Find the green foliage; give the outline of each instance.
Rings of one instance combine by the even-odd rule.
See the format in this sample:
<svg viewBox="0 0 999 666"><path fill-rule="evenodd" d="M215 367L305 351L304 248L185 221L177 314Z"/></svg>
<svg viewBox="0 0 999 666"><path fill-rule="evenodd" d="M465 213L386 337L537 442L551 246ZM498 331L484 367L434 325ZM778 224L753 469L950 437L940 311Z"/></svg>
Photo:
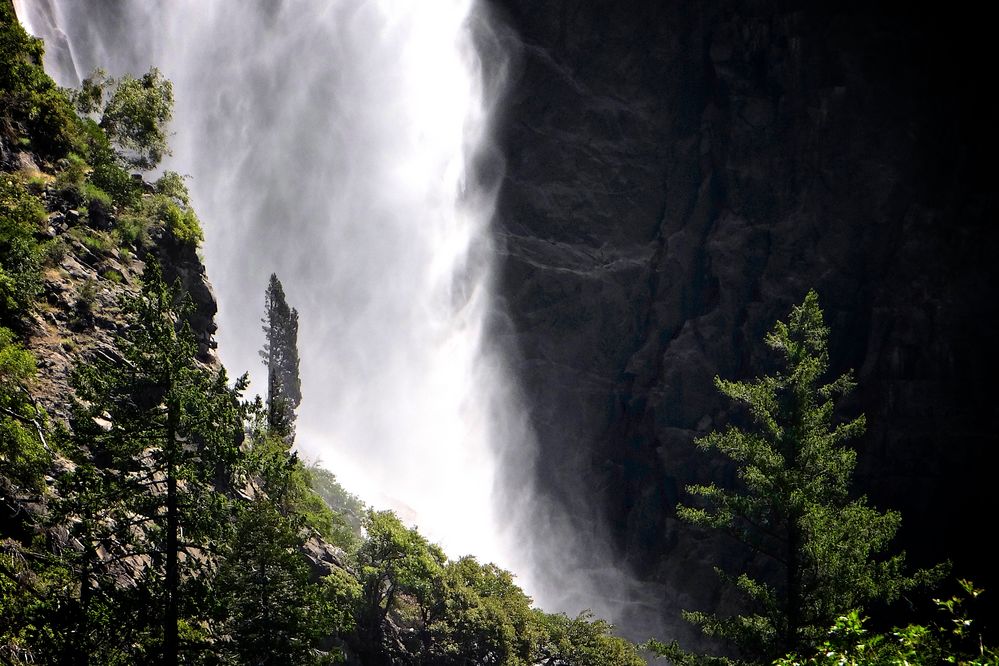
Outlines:
<svg viewBox="0 0 999 666"><path fill-rule="evenodd" d="M367 512L367 507L360 499L345 490L338 482L335 475L327 469L316 464L312 464L307 469L312 490L336 513L342 517L355 535L360 536L362 522Z"/></svg>
<svg viewBox="0 0 999 666"><path fill-rule="evenodd" d="M44 485L42 476L50 461L43 437L44 414L40 413L31 400L28 388L36 372L34 356L15 342L13 331L0 326L0 478L14 485L8 490L40 492ZM0 500L6 495L7 490L0 489Z"/></svg>
<svg viewBox="0 0 999 666"><path fill-rule="evenodd" d="M156 212L157 218L165 223L166 227L179 242L196 246L200 244L203 238L200 222L193 210L188 207L178 205L171 201L164 201L158 198L152 199L157 207Z"/></svg>
<svg viewBox="0 0 999 666"><path fill-rule="evenodd" d="M79 400L73 408L71 445L66 451L76 464L76 470L60 479L62 493L56 516L68 524L82 548L76 567L87 574L81 578L81 622L85 627L93 620L88 607L92 599L111 602L116 585L107 581L137 568L143 573L135 588L159 601L155 606L164 612L148 618L163 628L153 641L167 655L176 655L179 620L199 617L203 613L196 595L184 595L184 576L191 580L206 561L198 552L208 552L227 535L229 501L217 488L230 484L241 455L237 446L242 433L242 412L235 392L227 387L225 373L212 371L197 363L197 342L183 318L189 306L162 282L156 263L151 263L143 277L142 293L124 303L132 323L116 342L118 358L104 354L76 371L72 380ZM117 554L109 560L98 553L109 550Z"/></svg>
<svg viewBox="0 0 999 666"><path fill-rule="evenodd" d="M0 2L0 137L6 140L20 142L23 138L36 151L49 158L60 158L79 145L79 134L76 118L68 98L45 73L41 65L43 50L41 41L29 36L20 25L9 2Z"/></svg>
<svg viewBox="0 0 999 666"><path fill-rule="evenodd" d="M426 599L434 580L439 578L446 558L438 546L430 543L415 529L405 527L392 511L371 511L367 515L364 526L367 538L358 552L358 561L361 571L360 579L364 588L365 611L380 621L392 610L400 594L411 595L420 599Z"/></svg>
<svg viewBox="0 0 999 666"><path fill-rule="evenodd" d="M251 435L251 446L248 456L248 470L259 479L261 488L284 516L296 518L301 525L309 527L325 539L348 553L354 553L359 545L359 535L341 512L333 509L312 487L314 469L306 467L295 453L291 453L288 442L272 433L266 428L257 427ZM263 404L258 403L249 409L258 423L265 420Z"/></svg>
<svg viewBox="0 0 999 666"><path fill-rule="evenodd" d="M356 617L360 608L363 590L358 580L345 570L337 568L329 575L320 580L321 594L326 603L325 613L329 616L331 634L339 638L351 637L356 631Z"/></svg>
<svg viewBox="0 0 999 666"><path fill-rule="evenodd" d="M425 615L425 658L435 664L530 664L540 633L536 625L539 616L530 607L531 600L515 585L511 574L491 564L481 565L473 557L465 557L455 561L446 562L440 584L434 586Z"/></svg>
<svg viewBox="0 0 999 666"><path fill-rule="evenodd" d="M271 274L265 297L266 316L263 320L263 328L266 338L261 354L268 371L268 391L267 395L268 421L272 430L293 439L294 433L295 410L301 402L301 389L299 373L299 359L297 345L298 323L298 312L287 304L282 284L275 274Z"/></svg>
<svg viewBox="0 0 999 666"><path fill-rule="evenodd" d="M40 270L42 249L34 235L46 218L45 210L38 196L29 191L19 177L4 173L0 177L0 325L12 325L27 310L40 290Z"/></svg>
<svg viewBox="0 0 999 666"><path fill-rule="evenodd" d="M42 558L12 539L0 539L0 619L0 663L24 666L31 664L60 663L60 658L65 656L66 640L59 617L66 611L66 601L74 584L68 568Z"/></svg>
<svg viewBox="0 0 999 666"><path fill-rule="evenodd" d="M694 524L724 530L773 563L781 573L777 578L757 578L746 573L722 578L739 589L752 604L752 612L727 618L701 612L684 613L687 619L700 625L706 634L733 641L747 657L766 659L813 644L837 616L859 608L875 599L891 601L916 581L902 574L902 555L879 559L900 526L900 516L894 512L880 512L868 505L865 498L850 498L849 490L857 455L846 441L864 432L864 416L845 422L834 421L835 401L855 386L849 373L827 384L820 383L828 368L827 330L815 292L809 292L802 304L794 308L787 323L778 321L764 341L781 356L781 370L748 383L715 379L720 391L748 408L756 428L749 430L734 427L707 435L696 442L702 450L720 452L737 464L739 486L732 491L712 484L690 486L687 491L703 500L702 506L679 506L678 516Z"/></svg>
<svg viewBox="0 0 999 666"><path fill-rule="evenodd" d="M142 214L137 214L133 211L129 211L117 216L114 227L114 234L120 246L128 246L136 248L148 246L149 241L149 234L150 220Z"/></svg>
<svg viewBox="0 0 999 666"><path fill-rule="evenodd" d="M790 654L775 661L775 666L932 666L945 663L967 666L994 666L999 663L999 650L984 644L980 635L974 629L975 623L966 606L983 593L968 581L960 580L962 593L945 600L934 600L945 620L930 625L912 624L884 633L871 633L865 627L865 619L855 610L837 618L825 639L809 657Z"/></svg>
<svg viewBox="0 0 999 666"><path fill-rule="evenodd" d="M127 74L118 79L109 78L103 70L95 70L83 83L81 89L74 94L73 99L80 113L99 116L99 126L103 129L111 143L118 147L120 157L127 163L137 168L146 170L154 168L169 151L166 127L172 118L173 102L172 84L162 76L158 69L152 68L139 79Z"/></svg>
<svg viewBox="0 0 999 666"><path fill-rule="evenodd" d="M193 209L174 196L163 193L154 193L143 196L137 205L132 207L120 214L115 225L115 232L121 243L126 245L139 246L149 244L149 230L155 226L163 226L181 243L197 246L203 239L200 223Z"/></svg>
<svg viewBox="0 0 999 666"><path fill-rule="evenodd" d="M77 227L70 230L68 235L77 240L89 250L98 255L107 252L111 246L110 240L107 236L103 234L84 227Z"/></svg>
<svg viewBox="0 0 999 666"><path fill-rule="evenodd" d="M153 183L154 191L159 194L166 196L173 199L178 203L184 206L190 206L190 197L183 176L173 171L165 171L161 177Z"/></svg>
<svg viewBox="0 0 999 666"><path fill-rule="evenodd" d="M547 615L535 610L544 633L535 662L549 666L643 666L646 662L638 654L634 646L623 639L610 635L611 626L603 620L592 620L592 614L587 611L574 618L570 618L563 614Z"/></svg>
<svg viewBox="0 0 999 666"><path fill-rule="evenodd" d="M221 590L219 607L224 611L223 621L216 626L218 637L214 650L231 656L233 664L300 665L325 663L314 649L319 640L332 630L343 631L349 628L345 617L328 612L329 596L337 597L350 594L349 588L331 580L326 586L311 585L309 567L299 551L303 542L297 530L267 499L257 499L242 508L232 540L215 581L216 588Z"/></svg>

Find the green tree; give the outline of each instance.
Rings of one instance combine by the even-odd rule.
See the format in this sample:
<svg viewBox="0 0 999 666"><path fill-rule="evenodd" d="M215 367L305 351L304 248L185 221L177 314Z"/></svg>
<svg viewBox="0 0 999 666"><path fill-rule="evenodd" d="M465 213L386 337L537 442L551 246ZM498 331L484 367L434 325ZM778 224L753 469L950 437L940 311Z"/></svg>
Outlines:
<svg viewBox="0 0 999 666"><path fill-rule="evenodd" d="M445 564L439 584L434 585L428 603L423 606L424 660L443 666L471 664L502 664L513 666L535 663L532 659L532 652L541 633L536 626L530 598L513 583L513 575L492 564L483 565L469 556Z"/></svg>
<svg viewBox="0 0 999 666"><path fill-rule="evenodd" d="M15 16L12 3L5 1L0 3L0 140L7 140L32 149L50 159L59 159L77 147L79 142L77 123L71 104L65 95L45 73L42 64L43 46L41 41L27 34Z"/></svg>
<svg viewBox="0 0 999 666"><path fill-rule="evenodd" d="M234 663L264 666L317 664L325 662L316 648L320 639L329 632L333 623L321 586L310 582L310 570L302 553L303 539L295 521L283 516L267 498L261 497L245 505L240 512L233 538L214 585L222 590L220 606L225 612L225 619L218 628L219 637L215 648L232 656Z"/></svg>
<svg viewBox="0 0 999 666"><path fill-rule="evenodd" d="M435 585L439 583L446 558L440 548L430 543L414 529L405 527L394 513L387 511L370 511L365 521L367 538L358 551L359 576L362 587L358 622L362 647L368 659L378 663L391 663L391 655L385 640L386 619L391 611L405 612L418 620L422 608L427 606Z"/></svg>
<svg viewBox="0 0 999 666"><path fill-rule="evenodd" d="M265 294L266 316L263 320L263 328L266 338L264 347L260 353L268 370L268 390L267 397L268 421L272 429L282 435L291 438L294 432L295 410L301 402L301 387L299 375L299 358L297 345L298 327L298 312L288 306L282 285L276 275L272 273Z"/></svg>
<svg viewBox="0 0 999 666"><path fill-rule="evenodd" d="M602 619L592 619L592 613L585 611L573 619L563 614L545 614L535 609L538 624L542 631L542 636L536 648L534 658L530 663L545 666L641 666L647 662L637 652L634 645L625 640L611 634L612 626Z"/></svg>
<svg viewBox="0 0 999 666"><path fill-rule="evenodd" d="M746 657L766 660L813 645L838 616L876 599L891 601L915 581L903 574L903 555L881 557L900 525L899 513L871 508L864 497L851 497L850 486L857 453L846 442L865 431L864 416L839 423L834 416L835 401L855 386L849 372L826 384L821 382L828 369L827 331L815 291L810 291L801 305L794 307L787 322L778 321L764 341L780 355L780 370L750 382L714 380L721 393L747 407L755 427L750 430L732 426L696 440L699 449L721 453L737 465L738 485L732 490L713 484L688 486L689 493L703 500L700 506L679 506L678 515L692 524L724 530L776 566L779 576L722 575L723 580L741 590L752 604L749 612L729 618L703 612L684 612L687 619L699 625L706 634L733 641Z"/></svg>
<svg viewBox="0 0 999 666"><path fill-rule="evenodd" d="M132 578L146 587L161 606L162 652L165 663L178 663L182 601L188 601L186 612L197 615L196 597L182 599L185 572L203 567L224 537L230 509L224 493L239 462L243 411L237 397L246 379L230 390L224 371L205 367L197 361L197 342L184 317L190 305L163 282L157 263L152 262L143 276L142 293L124 304L131 320L112 353L100 354L76 372L72 381L78 397L72 416L74 446L69 450L78 466L63 479L63 513L83 546L81 569L81 602L86 610L89 594L114 589L115 585L96 585L103 575L121 579L112 567L127 562Z"/></svg>
<svg viewBox="0 0 999 666"><path fill-rule="evenodd" d="M154 67L137 79L127 74L118 79L110 78L104 70L98 69L83 81L80 90L73 92L73 100L80 113L97 117L99 126L111 142L117 146L120 158L133 167L145 170L153 169L169 152L167 126L172 118L174 98L171 83Z"/></svg>

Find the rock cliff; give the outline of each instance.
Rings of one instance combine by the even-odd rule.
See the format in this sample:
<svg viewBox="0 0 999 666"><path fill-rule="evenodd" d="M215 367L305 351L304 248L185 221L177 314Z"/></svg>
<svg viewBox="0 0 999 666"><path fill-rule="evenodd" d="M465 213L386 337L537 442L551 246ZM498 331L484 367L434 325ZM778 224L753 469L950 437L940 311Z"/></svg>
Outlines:
<svg viewBox="0 0 999 666"><path fill-rule="evenodd" d="M974 20L890 4L716 0L694 3L654 0L532 2L496 0L493 8L518 36L519 65L509 87L498 139L508 162L500 197L497 236L502 249L501 291L512 323L508 338L519 351L517 366L540 446L539 486L585 521L598 521L623 557L643 578L665 583L667 620L679 626L678 609L723 605L710 565L743 557L731 545L677 523L673 510L686 484L707 479L732 483L732 470L694 450L692 439L739 416L711 386L715 374L738 380L770 369L762 334L815 286L832 330L833 371L855 368L859 387L844 412L867 414L869 431L859 443L858 487L879 506L903 511L902 543L917 564L952 558L956 573L997 587L981 544L981 516L994 516L998 503L987 487L996 436L994 332L999 235L991 162L996 150L995 107L987 88L987 39Z"/></svg>

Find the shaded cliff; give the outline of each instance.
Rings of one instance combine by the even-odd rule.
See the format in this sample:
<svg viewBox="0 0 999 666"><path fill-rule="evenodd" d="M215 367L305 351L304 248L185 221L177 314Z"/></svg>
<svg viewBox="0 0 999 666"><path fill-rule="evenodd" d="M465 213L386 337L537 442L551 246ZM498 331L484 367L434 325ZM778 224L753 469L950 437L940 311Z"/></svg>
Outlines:
<svg viewBox="0 0 999 666"><path fill-rule="evenodd" d="M539 486L584 522L601 521L616 548L643 578L665 582L668 622L677 622L678 609L722 605L711 565L744 557L731 544L688 528L676 521L673 509L688 483L709 480L732 482L732 470L694 450L692 438L740 416L714 391L712 377L745 378L772 368L761 342L764 332L812 287L818 289L831 331L833 372L855 368L859 387L845 412L867 414L869 430L860 443L858 486L879 506L903 511L901 544L920 565L951 557L957 573L996 588L990 557L980 546L982 516L994 516L997 504L988 487L992 451L997 443L994 381L999 365L989 322L995 320L999 236L989 162L996 149L995 106L985 85L987 42L973 19L945 18L887 4L716 1L697 3L647 1L534 3L498 0L493 5L519 36L521 59L500 126L500 144L509 162L500 196L497 234L504 248L500 286L512 324L510 339L519 351L517 366L539 441Z"/></svg>

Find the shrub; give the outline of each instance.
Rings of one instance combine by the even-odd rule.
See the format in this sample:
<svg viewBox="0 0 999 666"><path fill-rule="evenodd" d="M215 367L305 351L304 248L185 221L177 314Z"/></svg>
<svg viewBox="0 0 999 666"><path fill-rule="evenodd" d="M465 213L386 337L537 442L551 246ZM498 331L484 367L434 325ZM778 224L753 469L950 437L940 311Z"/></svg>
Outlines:
<svg viewBox="0 0 999 666"><path fill-rule="evenodd" d="M174 204L169 204L166 208L166 222L167 228L177 240L183 243L196 246L200 244L203 239L203 235L199 219L191 208L182 208Z"/></svg>
<svg viewBox="0 0 999 666"><path fill-rule="evenodd" d="M41 41L29 36L20 25L9 2L0 2L0 130L8 134L10 139L31 148L49 158L60 158L79 146L80 140L77 119L68 98L45 73L41 65L43 50Z"/></svg>
<svg viewBox="0 0 999 666"><path fill-rule="evenodd" d="M39 198L29 192L20 179L12 175L0 175L0 323L9 323L29 306L40 289L40 268L41 248L34 235L46 218L45 210Z"/></svg>
<svg viewBox="0 0 999 666"><path fill-rule="evenodd" d="M127 74L118 79L109 78L105 71L98 69L85 79L80 90L73 93L73 100L79 113L100 116L98 123L112 144L116 146L118 155L126 164L145 170L154 168L169 151L166 126L172 118L173 100L172 84L162 76L158 69L152 68L139 79Z"/></svg>
<svg viewBox="0 0 999 666"><path fill-rule="evenodd" d="M4 408L0 414L0 477L12 480L21 487L38 491L43 485L42 476L49 459L39 434L43 417L31 403L23 387L30 383L35 374L35 360L31 353L15 342L15 336L10 329L0 327L0 408Z"/></svg>
<svg viewBox="0 0 999 666"><path fill-rule="evenodd" d="M149 223L147 218L141 215L133 213L127 213L119 216L115 222L114 233L120 246L142 247L148 242L148 229Z"/></svg>

